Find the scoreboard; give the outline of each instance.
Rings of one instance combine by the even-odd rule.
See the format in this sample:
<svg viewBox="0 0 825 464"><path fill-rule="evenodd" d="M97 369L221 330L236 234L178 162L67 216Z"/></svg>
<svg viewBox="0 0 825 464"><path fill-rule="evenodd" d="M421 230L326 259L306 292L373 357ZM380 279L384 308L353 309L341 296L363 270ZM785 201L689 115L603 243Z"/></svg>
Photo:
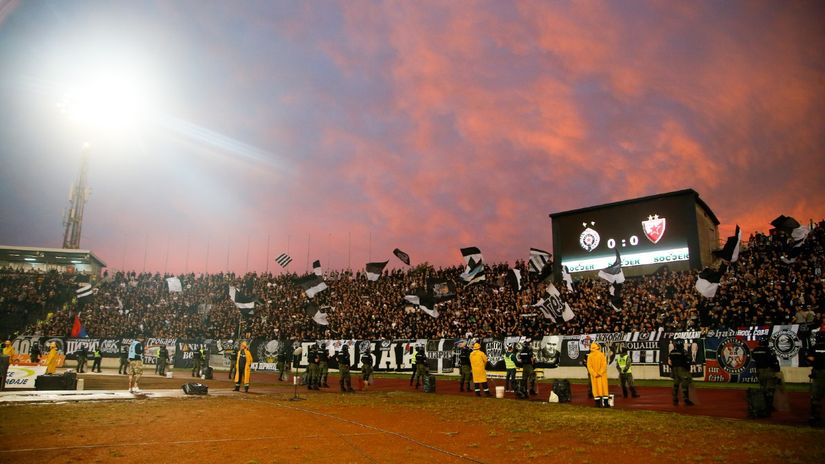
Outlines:
<svg viewBox="0 0 825 464"><path fill-rule="evenodd" d="M710 250L718 246L718 220L693 189L674 192L569 211L551 214L555 271L560 272L562 266L567 266L571 273L597 271L615 262L615 251L619 250L624 268L641 267L635 274L651 272L665 264L671 264L670 269L699 268L711 259Z"/></svg>

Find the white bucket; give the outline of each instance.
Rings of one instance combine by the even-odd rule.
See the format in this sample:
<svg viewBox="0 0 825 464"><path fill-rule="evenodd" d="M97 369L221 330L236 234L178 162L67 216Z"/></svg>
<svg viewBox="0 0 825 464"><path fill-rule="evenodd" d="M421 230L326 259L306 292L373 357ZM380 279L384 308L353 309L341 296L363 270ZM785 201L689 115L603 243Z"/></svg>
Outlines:
<svg viewBox="0 0 825 464"><path fill-rule="evenodd" d="M301 376L293 376L293 385L299 385Z"/></svg>
<svg viewBox="0 0 825 464"><path fill-rule="evenodd" d="M77 383L76 388L78 391L83 391L85 387L85 379L80 378L82 379L77 379Z"/></svg>
<svg viewBox="0 0 825 464"><path fill-rule="evenodd" d="M614 394L609 394L608 397L608 403L610 407L613 407L614 405Z"/></svg>
<svg viewBox="0 0 825 464"><path fill-rule="evenodd" d="M173 372L169 371L170 372L166 372L166 378L170 379L173 378Z"/></svg>
<svg viewBox="0 0 825 464"><path fill-rule="evenodd" d="M495 387L496 391L496 398L504 398L505 388L504 386L497 386Z"/></svg>

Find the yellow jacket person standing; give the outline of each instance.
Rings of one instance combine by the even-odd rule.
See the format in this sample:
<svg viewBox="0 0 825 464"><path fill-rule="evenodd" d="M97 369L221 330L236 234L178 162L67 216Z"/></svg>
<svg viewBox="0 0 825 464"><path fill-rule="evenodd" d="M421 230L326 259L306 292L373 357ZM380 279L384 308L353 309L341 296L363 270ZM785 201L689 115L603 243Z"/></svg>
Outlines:
<svg viewBox="0 0 825 464"><path fill-rule="evenodd" d="M607 364L605 356L597 343L591 343L590 352L587 359L587 368L591 379L593 396L597 407L609 407L608 396Z"/></svg>
<svg viewBox="0 0 825 464"><path fill-rule="evenodd" d="M51 342L49 346L50 348L49 352L46 359L47 368L46 371L47 374L52 374L56 372L57 367L59 360L57 346L55 342Z"/></svg>
<svg viewBox="0 0 825 464"><path fill-rule="evenodd" d="M472 369L474 388L476 396L480 396L480 388L482 385L486 396L491 396L487 381L486 370L486 366L488 359L485 353L480 350L480 344L476 342L473 346L473 351L470 356L470 361Z"/></svg>
<svg viewBox="0 0 825 464"><path fill-rule="evenodd" d="M250 381L250 375L251 365L253 361L252 355L245 342L241 342L237 355L236 361L235 386L234 391L239 391L241 384L243 384L245 392L248 392Z"/></svg>

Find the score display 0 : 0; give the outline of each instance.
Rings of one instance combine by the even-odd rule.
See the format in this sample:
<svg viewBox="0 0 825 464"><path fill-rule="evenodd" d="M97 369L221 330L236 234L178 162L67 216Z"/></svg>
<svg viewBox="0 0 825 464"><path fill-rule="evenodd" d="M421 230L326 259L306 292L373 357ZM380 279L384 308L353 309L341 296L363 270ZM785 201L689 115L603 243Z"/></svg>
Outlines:
<svg viewBox="0 0 825 464"><path fill-rule="evenodd" d="M639 239L636 235L632 235L629 239L629 242L631 246L635 246L639 244ZM608 239L606 244L609 249L614 249L616 245L616 243L615 239L611 238L609 239ZM625 244L625 240L623 239L622 239L622 245L624 248Z"/></svg>

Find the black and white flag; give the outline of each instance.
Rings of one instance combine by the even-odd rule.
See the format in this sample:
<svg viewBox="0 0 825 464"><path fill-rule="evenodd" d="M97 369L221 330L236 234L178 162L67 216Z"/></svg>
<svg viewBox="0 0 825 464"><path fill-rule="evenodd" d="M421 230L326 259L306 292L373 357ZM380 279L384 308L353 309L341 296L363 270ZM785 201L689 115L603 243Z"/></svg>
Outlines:
<svg viewBox="0 0 825 464"><path fill-rule="evenodd" d="M612 284L619 284L624 283L625 277L622 268L622 261L618 249L615 250L616 258L615 262L606 268L599 271L598 276Z"/></svg>
<svg viewBox="0 0 825 464"><path fill-rule="evenodd" d="M791 231L791 241L787 246L784 254L780 259L786 264L792 264L796 262L802 251L802 247L810 231L807 227L801 226Z"/></svg>
<svg viewBox="0 0 825 464"><path fill-rule="evenodd" d="M507 275L507 281L510 286L516 294L522 290L522 280L521 271L517 269L509 269Z"/></svg>
<svg viewBox="0 0 825 464"><path fill-rule="evenodd" d="M384 269L388 263L388 260L383 262L374 262L366 264L366 276L369 281L377 281L380 277Z"/></svg>
<svg viewBox="0 0 825 464"><path fill-rule="evenodd" d="M460 276L463 280L469 284L471 284L486 280L485 269L482 255L480 251L477 247L469 247L460 249L465 263L465 271Z"/></svg>
<svg viewBox="0 0 825 464"><path fill-rule="evenodd" d="M410 265L410 259L409 255L398 248L393 249L393 253L396 257L407 265Z"/></svg>
<svg viewBox="0 0 825 464"><path fill-rule="evenodd" d="M548 297L541 300L533 306L542 313L545 318L550 319L553 323L558 323L562 321L569 321L576 317L568 303L563 301L560 293L552 283L547 286Z"/></svg>
<svg viewBox="0 0 825 464"><path fill-rule="evenodd" d="M313 273L318 276L321 277L323 276L323 271L321 267L320 260L315 260L313 263Z"/></svg>
<svg viewBox="0 0 825 464"><path fill-rule="evenodd" d="M166 279L168 287L168 291L171 293L176 292L182 292L182 285L179 278L177 277L170 277Z"/></svg>
<svg viewBox="0 0 825 464"><path fill-rule="evenodd" d="M566 286L569 292L574 293L575 291L573 285L572 277L567 266L563 266L562 269L562 279L566 284Z"/></svg>
<svg viewBox="0 0 825 464"><path fill-rule="evenodd" d="M619 283L620 284L611 284L609 291L610 291L611 298L609 299L609 303L613 310L617 312L621 311L623 307L623 298L622 296L623 284Z"/></svg>
<svg viewBox="0 0 825 464"><path fill-rule="evenodd" d="M76 297L79 299L85 298L93 295L94 291L88 275L78 275L76 278L76 282L78 286L76 290Z"/></svg>
<svg viewBox="0 0 825 464"><path fill-rule="evenodd" d="M435 306L436 304L434 298L426 293L428 292L419 289L413 292L413 294L405 295L404 299L410 303L416 308L421 310L432 317L435 318L439 317L439 313Z"/></svg>
<svg viewBox="0 0 825 464"><path fill-rule="evenodd" d="M739 256L741 239L741 231L739 226L737 223L734 235L729 237L722 249L713 252L714 255L722 259L731 263L736 262Z"/></svg>
<svg viewBox="0 0 825 464"><path fill-rule="evenodd" d="M310 302L306 305L305 310L306 314L312 318L317 324L322 325L329 325L326 312L324 312L322 308L315 304Z"/></svg>
<svg viewBox="0 0 825 464"><path fill-rule="evenodd" d="M426 282L427 288L426 290L428 294L432 296L435 301L443 301L454 298L456 295L456 288L453 282L444 278L428 278Z"/></svg>
<svg viewBox="0 0 825 464"><path fill-rule="evenodd" d="M318 293L322 292L328 288L323 279L315 274L309 274L305 276L297 279L297 283L305 292L308 298L313 298Z"/></svg>
<svg viewBox="0 0 825 464"><path fill-rule="evenodd" d="M233 286L229 286L229 294L230 298L239 309L253 309L255 306L255 297L251 295L247 295Z"/></svg>
<svg viewBox="0 0 825 464"><path fill-rule="evenodd" d="M727 270L727 265L723 263L717 270L707 267L702 270L698 276L695 286L696 290L706 298L712 298L716 295L722 277Z"/></svg>
<svg viewBox="0 0 825 464"><path fill-rule="evenodd" d="M292 261L293 260L290 256L285 253L283 253L276 257L275 261L283 268L287 267Z"/></svg>
<svg viewBox="0 0 825 464"><path fill-rule="evenodd" d="M541 249L531 248L530 251L530 256L528 266L528 272L541 274L550 261L551 253Z"/></svg>

